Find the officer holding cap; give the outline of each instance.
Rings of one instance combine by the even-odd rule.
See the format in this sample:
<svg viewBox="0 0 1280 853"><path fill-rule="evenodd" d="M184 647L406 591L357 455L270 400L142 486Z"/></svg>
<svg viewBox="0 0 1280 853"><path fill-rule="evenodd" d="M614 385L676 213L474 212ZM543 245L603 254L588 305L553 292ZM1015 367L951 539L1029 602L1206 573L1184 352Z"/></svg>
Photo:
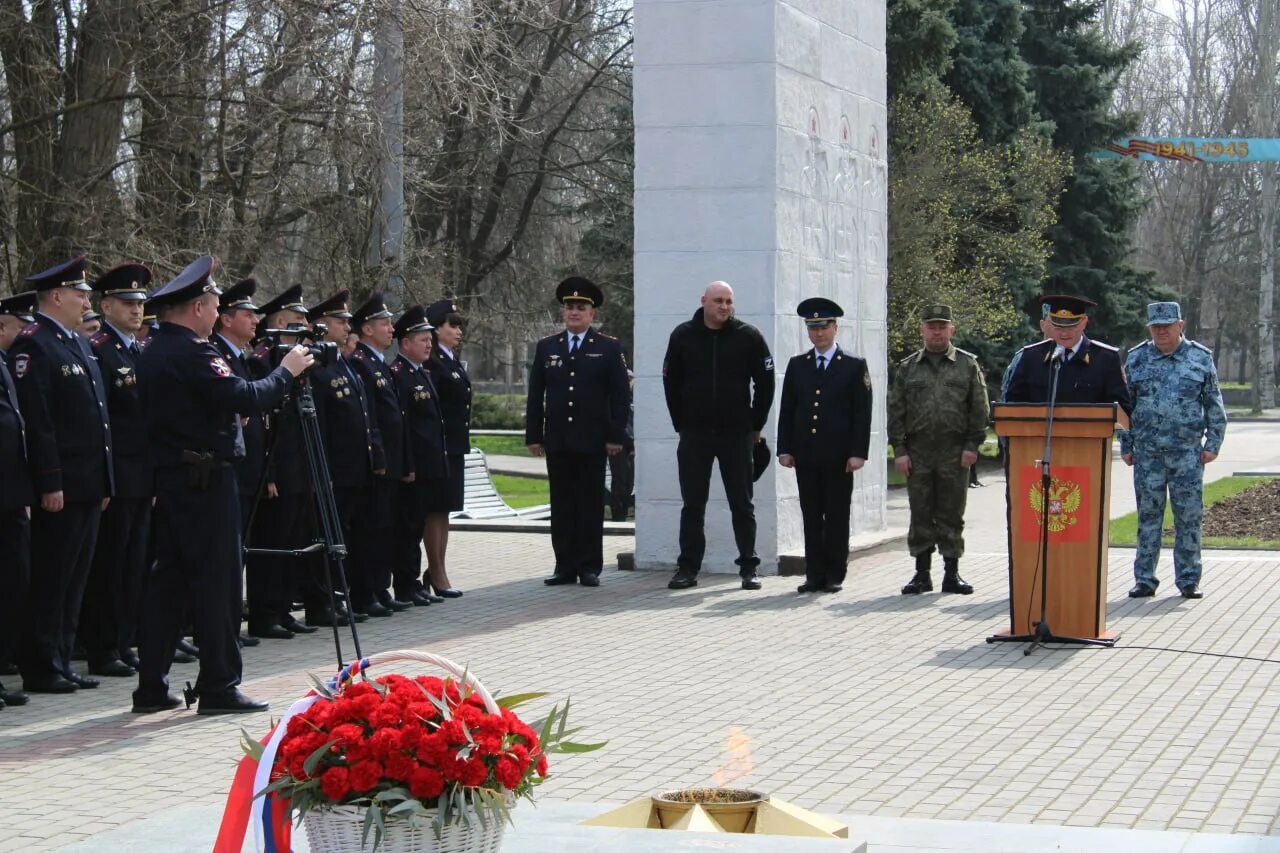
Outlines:
<svg viewBox="0 0 1280 853"><path fill-rule="evenodd" d="M1134 565L1135 585L1128 595L1133 598L1152 597L1159 583L1155 572L1162 541L1166 501L1172 504L1175 531L1174 562L1175 582L1183 598L1196 599L1203 597L1199 587L1202 566L1200 548L1203 501L1203 467L1217 457L1224 438L1227 420L1211 350L1183 336L1184 322L1178 302L1159 302L1148 305L1147 323L1151 338L1130 350L1125 365L1127 388L1134 402L1130 430L1121 433L1121 451L1124 462L1133 467L1138 510L1138 541Z"/></svg>

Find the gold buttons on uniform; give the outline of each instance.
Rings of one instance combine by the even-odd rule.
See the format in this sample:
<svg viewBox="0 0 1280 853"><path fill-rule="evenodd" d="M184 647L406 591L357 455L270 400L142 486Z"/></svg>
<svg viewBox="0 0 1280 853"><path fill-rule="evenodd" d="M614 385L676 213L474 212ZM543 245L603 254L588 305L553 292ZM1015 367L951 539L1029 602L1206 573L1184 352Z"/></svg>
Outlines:
<svg viewBox="0 0 1280 853"><path fill-rule="evenodd" d="M571 408L574 404L574 402L573 401L569 401L568 404Z"/></svg>
<svg viewBox="0 0 1280 853"><path fill-rule="evenodd" d="M811 429L811 434L816 434L817 431L816 428L812 428L814 429Z"/></svg>
<svg viewBox="0 0 1280 853"><path fill-rule="evenodd" d="M574 417L570 416L566 419L570 422L572 422Z"/></svg>
<svg viewBox="0 0 1280 853"><path fill-rule="evenodd" d="M818 395L822 394L821 393L821 389L816 389L815 392Z"/></svg>
<svg viewBox="0 0 1280 853"><path fill-rule="evenodd" d="M816 414L812 416L812 419L816 421L818 419L818 415Z"/></svg>
<svg viewBox="0 0 1280 853"><path fill-rule="evenodd" d="M818 401L816 401L813 403L814 407L818 407L820 405Z"/></svg>

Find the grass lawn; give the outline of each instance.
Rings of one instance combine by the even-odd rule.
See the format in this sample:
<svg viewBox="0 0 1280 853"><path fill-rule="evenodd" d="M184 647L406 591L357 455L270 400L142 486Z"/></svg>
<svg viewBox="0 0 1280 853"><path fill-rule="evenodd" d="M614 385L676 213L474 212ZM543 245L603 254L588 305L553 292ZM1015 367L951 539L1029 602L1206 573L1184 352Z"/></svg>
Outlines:
<svg viewBox="0 0 1280 853"><path fill-rule="evenodd" d="M471 439L472 446L480 449L487 455L505 455L524 456L528 455L528 450L524 442L523 436L512 436L476 435L472 434Z"/></svg>
<svg viewBox="0 0 1280 853"><path fill-rule="evenodd" d="M549 482L544 478L523 477L494 474L492 477L495 487L507 504L516 509L549 503Z"/></svg>
<svg viewBox="0 0 1280 853"><path fill-rule="evenodd" d="M1239 493L1252 486L1272 478L1260 477L1227 477L1204 485L1204 505L1207 507ZM1275 549L1280 548L1280 542L1250 537L1203 536L1202 547L1211 548L1262 548ZM1137 537L1137 512L1110 520L1110 544L1114 546L1135 546ZM1164 527L1168 528L1173 524L1172 509L1166 506ZM1173 546L1173 536L1165 536L1162 541L1165 546Z"/></svg>

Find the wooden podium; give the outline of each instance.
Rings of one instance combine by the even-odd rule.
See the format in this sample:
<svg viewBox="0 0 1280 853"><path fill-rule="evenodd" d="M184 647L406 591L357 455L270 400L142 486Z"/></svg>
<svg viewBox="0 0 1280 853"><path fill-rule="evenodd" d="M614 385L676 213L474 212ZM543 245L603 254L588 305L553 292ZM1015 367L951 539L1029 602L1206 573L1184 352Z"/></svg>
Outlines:
<svg viewBox="0 0 1280 853"><path fill-rule="evenodd" d="M1045 618L1054 636L1112 643L1118 635L1106 630L1109 506L1112 459L1112 436L1118 420L1127 427L1127 415L1115 404L1057 405L1053 422L1049 495L1044 496L1040 461L1044 451L1047 405L1036 403L1000 403L993 406L995 432L1006 440L1007 510L1011 630L989 638L988 642L1033 634L1041 616L1041 582L1047 580L1047 607ZM1043 514L1048 511L1047 575L1043 576L1041 541Z"/></svg>

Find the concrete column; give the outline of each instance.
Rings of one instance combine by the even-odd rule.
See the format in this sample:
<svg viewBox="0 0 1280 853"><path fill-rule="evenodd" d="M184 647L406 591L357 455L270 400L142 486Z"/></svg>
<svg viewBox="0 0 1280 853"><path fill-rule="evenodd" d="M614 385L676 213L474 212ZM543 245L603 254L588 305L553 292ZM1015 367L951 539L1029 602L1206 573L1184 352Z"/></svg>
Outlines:
<svg viewBox="0 0 1280 853"><path fill-rule="evenodd" d="M681 504L675 461L677 443L663 398L661 366L670 330L693 315L706 283L720 278L734 286L738 317L761 328L776 358L779 395L788 358L810 347L794 306L807 296L828 296L847 311L838 339L842 347L869 360L876 398L870 464L855 477L853 523L854 537L884 528L885 482L886 297L885 25L883 0L635 0L635 211L637 507L637 568L673 567L678 553L677 534ZM764 573L775 572L779 556L803 548L794 474L774 465L756 485L757 545ZM706 521L708 545L703 571L736 572L729 514L716 471ZM772 448L776 429L776 404L765 431Z"/></svg>

